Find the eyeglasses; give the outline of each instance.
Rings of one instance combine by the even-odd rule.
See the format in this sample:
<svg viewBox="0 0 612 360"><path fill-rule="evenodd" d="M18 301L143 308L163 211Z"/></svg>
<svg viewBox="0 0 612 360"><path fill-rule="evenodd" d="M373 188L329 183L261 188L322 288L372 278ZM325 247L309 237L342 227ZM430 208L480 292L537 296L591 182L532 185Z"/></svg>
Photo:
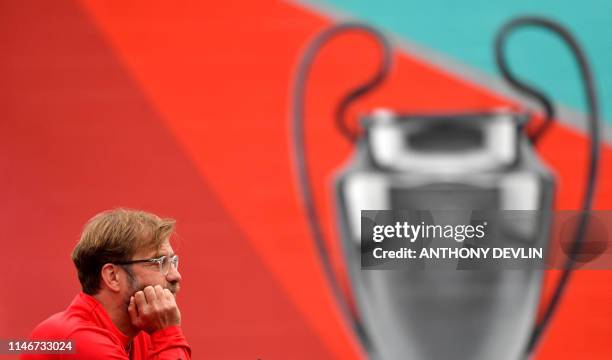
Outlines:
<svg viewBox="0 0 612 360"><path fill-rule="evenodd" d="M121 265L127 265L137 263L158 263L160 273L164 276L168 274L172 264L176 270L178 270L179 262L179 255L167 256L165 255L157 258L144 259L125 261L114 262L114 264Z"/></svg>

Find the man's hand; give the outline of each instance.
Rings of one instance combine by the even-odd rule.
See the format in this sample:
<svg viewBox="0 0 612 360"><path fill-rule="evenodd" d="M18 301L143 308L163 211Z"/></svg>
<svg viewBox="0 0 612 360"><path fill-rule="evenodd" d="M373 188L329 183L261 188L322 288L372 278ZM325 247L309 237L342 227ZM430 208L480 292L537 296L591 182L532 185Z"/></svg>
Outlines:
<svg viewBox="0 0 612 360"><path fill-rule="evenodd" d="M174 297L171 291L156 284L156 287L148 286L141 291L136 292L130 299L128 310L132 324L138 328L145 331L149 334L167 327L180 324L180 313Z"/></svg>

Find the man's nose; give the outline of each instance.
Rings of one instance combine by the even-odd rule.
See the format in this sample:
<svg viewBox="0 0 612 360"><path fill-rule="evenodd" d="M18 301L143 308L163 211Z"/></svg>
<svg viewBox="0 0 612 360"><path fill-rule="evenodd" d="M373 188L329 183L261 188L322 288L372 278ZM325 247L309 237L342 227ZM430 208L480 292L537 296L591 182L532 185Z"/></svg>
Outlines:
<svg viewBox="0 0 612 360"><path fill-rule="evenodd" d="M170 269L167 275L166 276L167 281L172 282L179 282L181 279L182 278L180 273L177 268L173 265L171 263Z"/></svg>

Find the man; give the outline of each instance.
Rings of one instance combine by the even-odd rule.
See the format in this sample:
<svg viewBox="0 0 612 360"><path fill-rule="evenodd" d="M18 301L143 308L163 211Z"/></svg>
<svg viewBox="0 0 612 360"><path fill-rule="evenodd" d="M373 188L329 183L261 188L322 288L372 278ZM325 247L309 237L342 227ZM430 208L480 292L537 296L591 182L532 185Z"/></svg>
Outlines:
<svg viewBox="0 0 612 360"><path fill-rule="evenodd" d="M103 212L93 217L86 225L79 241L72 252L72 258L77 270L82 289L66 310L52 316L36 327L31 336L31 340L73 341L73 354L22 355L22 359L62 359L66 358L83 359L190 359L191 350L184 337L180 327L181 314L174 299L180 288L181 275L178 271L178 258L168 241L176 222L172 219L162 219L153 214L135 210L118 209Z"/></svg>

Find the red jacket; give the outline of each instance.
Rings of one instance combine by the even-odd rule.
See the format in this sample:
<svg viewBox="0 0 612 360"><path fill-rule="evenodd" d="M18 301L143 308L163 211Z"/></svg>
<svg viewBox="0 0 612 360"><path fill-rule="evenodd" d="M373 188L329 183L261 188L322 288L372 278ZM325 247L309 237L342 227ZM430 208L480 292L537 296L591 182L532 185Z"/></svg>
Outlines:
<svg viewBox="0 0 612 360"><path fill-rule="evenodd" d="M74 354L25 354L21 356L21 360L62 359L79 359L88 360L98 359L147 360L180 359L185 360L190 359L191 350L179 326L172 326L155 332L150 335L142 331L133 339L130 357L129 350L129 339L113 323L102 305L94 298L81 292L74 299L68 308L64 311L53 315L35 328L31 336L31 340L72 340L76 350Z"/></svg>

